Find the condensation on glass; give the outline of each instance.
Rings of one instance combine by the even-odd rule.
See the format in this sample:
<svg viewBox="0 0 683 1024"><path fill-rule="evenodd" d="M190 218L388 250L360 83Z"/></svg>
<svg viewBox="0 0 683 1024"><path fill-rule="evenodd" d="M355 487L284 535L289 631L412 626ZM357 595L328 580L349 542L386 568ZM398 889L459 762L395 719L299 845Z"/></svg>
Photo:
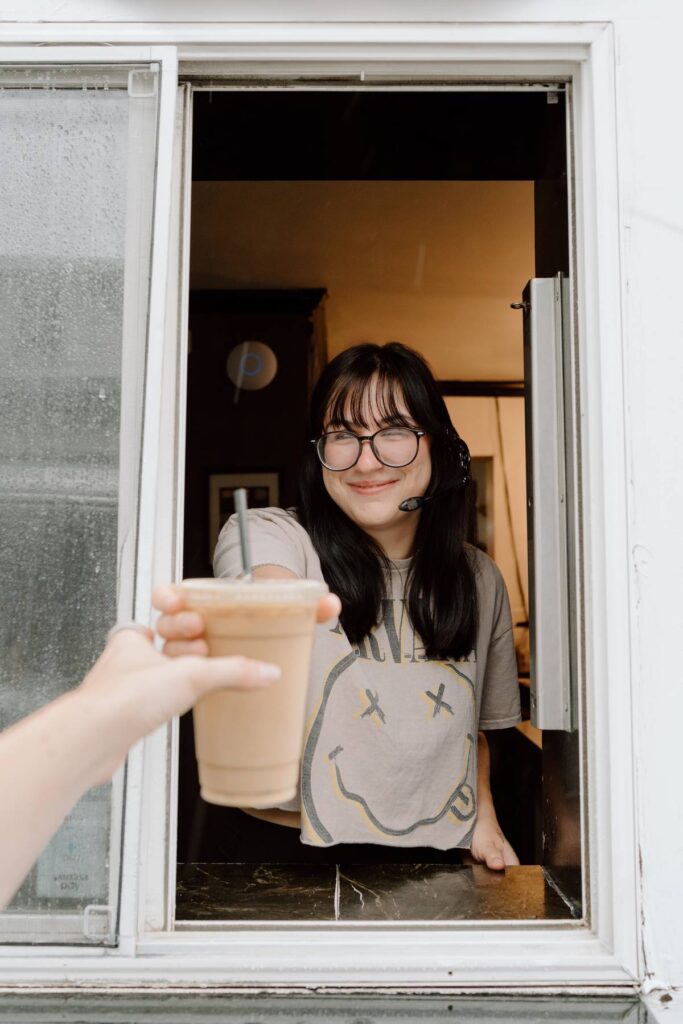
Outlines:
<svg viewBox="0 0 683 1024"><path fill-rule="evenodd" d="M0 534L0 658L0 729L75 686L93 662L116 615L131 617L132 567L127 564L135 523L151 236L157 109L157 66L4 66L0 68L0 175L3 197L0 207ZM0 941L107 942L114 939L122 820L121 779L89 792L71 813L0 920Z"/></svg>

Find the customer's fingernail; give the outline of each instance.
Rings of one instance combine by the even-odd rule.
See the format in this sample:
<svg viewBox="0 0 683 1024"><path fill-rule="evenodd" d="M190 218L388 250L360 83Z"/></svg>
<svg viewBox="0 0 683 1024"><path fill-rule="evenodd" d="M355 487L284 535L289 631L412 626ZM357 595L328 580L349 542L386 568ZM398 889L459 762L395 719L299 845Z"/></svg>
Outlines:
<svg viewBox="0 0 683 1024"><path fill-rule="evenodd" d="M268 663L261 663L259 666L259 678L265 682L273 682L281 678L282 672L281 668L276 665Z"/></svg>

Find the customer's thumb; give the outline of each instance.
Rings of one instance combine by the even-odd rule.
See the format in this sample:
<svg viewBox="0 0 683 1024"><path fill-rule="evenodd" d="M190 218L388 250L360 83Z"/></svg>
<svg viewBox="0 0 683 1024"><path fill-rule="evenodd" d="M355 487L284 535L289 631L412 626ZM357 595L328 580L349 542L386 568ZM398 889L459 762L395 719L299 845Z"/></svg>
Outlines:
<svg viewBox="0 0 683 1024"><path fill-rule="evenodd" d="M191 682L198 691L198 698L205 693L224 688L237 689L258 689L270 686L281 677L282 672L279 666L241 656L210 658L191 656L181 659L184 663L183 668L188 672Z"/></svg>

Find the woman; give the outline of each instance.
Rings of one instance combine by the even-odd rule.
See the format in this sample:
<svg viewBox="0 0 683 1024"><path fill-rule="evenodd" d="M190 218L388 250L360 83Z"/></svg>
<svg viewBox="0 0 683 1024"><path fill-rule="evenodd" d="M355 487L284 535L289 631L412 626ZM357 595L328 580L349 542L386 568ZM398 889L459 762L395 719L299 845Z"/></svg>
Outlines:
<svg viewBox="0 0 683 1024"><path fill-rule="evenodd" d="M454 430L430 369L418 354L395 342L386 346L360 345L341 353L325 368L311 398L311 439L301 470L300 500L296 510L267 509L250 512L251 543L256 575L271 577L291 576L324 579L341 600L343 610L334 626L319 626L312 660L300 800L276 810L252 813L272 823L300 826L302 843L315 848L351 844L356 857L369 844L392 848L406 859L444 859L434 851L470 849L474 859L498 869L518 861L498 826L488 781L488 747L480 730L502 728L519 722L519 694L508 598L500 572L486 555L465 543L469 498L469 452ZM160 618L159 632L174 644L169 651L201 650L201 623L170 615ZM232 519L221 532L213 564L217 576L237 576L241 567L237 526Z"/></svg>

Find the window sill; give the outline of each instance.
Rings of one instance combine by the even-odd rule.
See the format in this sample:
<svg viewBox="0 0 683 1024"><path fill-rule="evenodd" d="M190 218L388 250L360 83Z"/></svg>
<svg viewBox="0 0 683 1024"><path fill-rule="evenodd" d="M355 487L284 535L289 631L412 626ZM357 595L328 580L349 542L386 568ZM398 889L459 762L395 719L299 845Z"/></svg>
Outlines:
<svg viewBox="0 0 683 1024"><path fill-rule="evenodd" d="M214 928L236 922L265 923L358 922L362 923L463 922L572 920L572 910L538 864L513 867L500 874L480 865L468 866L447 863L335 864L313 866L309 864L206 864L179 865L176 913L178 931Z"/></svg>

